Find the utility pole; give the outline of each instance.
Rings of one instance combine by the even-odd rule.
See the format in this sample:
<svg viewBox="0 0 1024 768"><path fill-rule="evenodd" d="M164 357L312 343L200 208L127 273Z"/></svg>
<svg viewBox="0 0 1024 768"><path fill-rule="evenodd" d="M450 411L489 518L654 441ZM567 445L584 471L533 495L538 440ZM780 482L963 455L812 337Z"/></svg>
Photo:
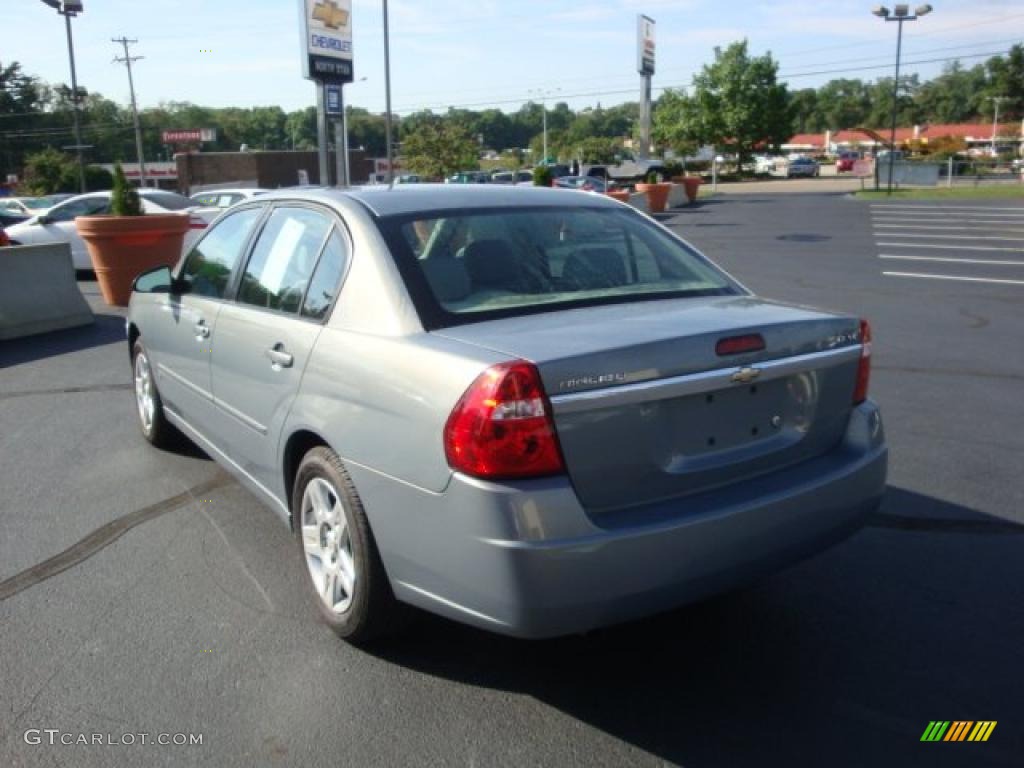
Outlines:
<svg viewBox="0 0 1024 768"><path fill-rule="evenodd" d="M114 63L124 63L127 69L130 89L131 105L132 109L138 162L140 175L140 186L145 188L147 180L143 154L142 136L135 95L132 72L132 62L143 59L143 56L130 56L128 49L129 44L137 44L137 39L120 38L112 38L112 42L121 44L124 49L124 58L115 57Z"/></svg>
<svg viewBox="0 0 1024 768"><path fill-rule="evenodd" d="M998 124L1000 105L1003 102L1009 100L1009 97L1002 96L988 97L995 104L991 143L991 152L994 159L997 155L997 138Z"/></svg>
<svg viewBox="0 0 1024 768"><path fill-rule="evenodd" d="M393 165L392 122L390 67L389 32L389 17L387 0L382 1L383 22L384 62L385 72L385 132L387 167L387 184L392 184L394 180Z"/></svg>

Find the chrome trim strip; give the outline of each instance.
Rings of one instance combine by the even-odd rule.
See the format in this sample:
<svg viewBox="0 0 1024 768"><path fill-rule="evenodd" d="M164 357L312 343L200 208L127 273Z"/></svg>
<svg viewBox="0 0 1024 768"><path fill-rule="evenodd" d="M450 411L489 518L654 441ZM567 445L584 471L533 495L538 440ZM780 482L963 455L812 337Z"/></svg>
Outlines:
<svg viewBox="0 0 1024 768"><path fill-rule="evenodd" d="M218 458L230 465L228 469L240 475L254 487L264 493L285 516L289 518L291 511L267 488L202 434L179 414L165 407L164 412L168 419L178 427L187 431L201 444L203 449L217 454Z"/></svg>
<svg viewBox="0 0 1024 768"><path fill-rule="evenodd" d="M162 364L157 363L157 371L163 373L194 392L207 399L212 399L212 393L200 387Z"/></svg>
<svg viewBox="0 0 1024 768"><path fill-rule="evenodd" d="M756 382L769 381L813 368L830 367L860 358L861 344L853 346L757 363L618 386L552 396L550 401L555 414L566 414L596 409L643 403L654 400L691 395L738 386L731 377L746 368L754 368L761 372Z"/></svg>
<svg viewBox="0 0 1024 768"><path fill-rule="evenodd" d="M246 426L262 435L267 435L267 427L261 424L228 404L222 400L211 395L211 397L215 406L222 409L231 416L241 422Z"/></svg>

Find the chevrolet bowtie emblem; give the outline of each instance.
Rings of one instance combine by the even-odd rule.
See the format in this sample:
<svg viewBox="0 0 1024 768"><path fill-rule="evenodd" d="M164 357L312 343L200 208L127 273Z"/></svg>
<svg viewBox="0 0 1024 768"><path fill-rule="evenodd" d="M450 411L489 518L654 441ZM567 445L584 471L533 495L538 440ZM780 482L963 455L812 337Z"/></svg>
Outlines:
<svg viewBox="0 0 1024 768"><path fill-rule="evenodd" d="M749 383L759 377L761 373L759 369L747 367L740 369L731 375L731 381L734 383Z"/></svg>
<svg viewBox="0 0 1024 768"><path fill-rule="evenodd" d="M340 29L348 24L349 12L340 8L334 0L325 0L315 4L312 16L313 19L321 22L327 27L331 29Z"/></svg>

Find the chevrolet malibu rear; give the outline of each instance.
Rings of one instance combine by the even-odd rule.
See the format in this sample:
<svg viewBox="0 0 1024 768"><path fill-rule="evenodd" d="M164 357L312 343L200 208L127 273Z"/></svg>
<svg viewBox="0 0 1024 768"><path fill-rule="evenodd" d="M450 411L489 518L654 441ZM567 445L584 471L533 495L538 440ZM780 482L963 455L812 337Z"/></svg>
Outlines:
<svg viewBox="0 0 1024 768"><path fill-rule="evenodd" d="M855 531L879 503L885 487L887 454L879 408L868 398L871 328L863 319L760 300L670 231L614 200L551 190L423 187L352 193L306 192L301 204L321 207L345 228L351 262L289 390L263 427L272 437L263 456L232 456L238 442L218 432L222 423L245 417L245 398L217 413L217 349L220 321L202 341L213 350L213 408L199 424L184 411L197 405L160 401L170 422L208 449L292 524L320 611L339 635L363 642L387 630L407 603L488 630L523 637L558 636L650 615L742 584L828 547ZM284 348L273 332L264 340L280 367ZM260 199L263 206L289 205L287 194ZM147 297L137 297L132 312L144 319Z"/></svg>

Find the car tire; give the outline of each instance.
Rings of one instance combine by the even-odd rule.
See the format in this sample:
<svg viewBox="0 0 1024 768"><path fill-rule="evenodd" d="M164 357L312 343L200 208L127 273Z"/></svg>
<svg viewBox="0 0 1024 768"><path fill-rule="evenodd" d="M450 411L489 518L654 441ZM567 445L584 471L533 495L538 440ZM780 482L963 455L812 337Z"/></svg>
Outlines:
<svg viewBox="0 0 1024 768"><path fill-rule="evenodd" d="M167 448L172 446L178 437L177 431L167 420L163 410L162 401L156 386L155 377L148 353L139 337L135 342L132 349L132 366L134 389L140 428L145 439L157 448Z"/></svg>
<svg viewBox="0 0 1024 768"><path fill-rule="evenodd" d="M405 623L406 609L395 599L360 498L342 462L334 452L324 445L310 450L302 460L297 471L292 494L293 529L320 615L335 633L352 644L365 644L396 631Z"/></svg>

